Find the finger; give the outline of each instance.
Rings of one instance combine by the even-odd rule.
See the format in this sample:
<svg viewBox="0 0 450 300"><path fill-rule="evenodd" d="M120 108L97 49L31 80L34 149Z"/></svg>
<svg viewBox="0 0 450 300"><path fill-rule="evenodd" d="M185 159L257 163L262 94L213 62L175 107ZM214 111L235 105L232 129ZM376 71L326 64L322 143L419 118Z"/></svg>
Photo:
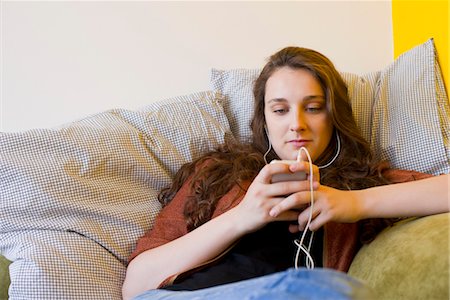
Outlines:
<svg viewBox="0 0 450 300"><path fill-rule="evenodd" d="M299 226L296 224L290 224L289 227L289 232L292 233L296 233L300 231Z"/></svg>
<svg viewBox="0 0 450 300"><path fill-rule="evenodd" d="M284 181L286 182L281 182L273 183L267 186L267 194L271 196L283 196L290 195L295 193L307 191L309 192L311 187L309 181ZM318 189L320 185L318 182L314 182L313 185L313 190L317 190Z"/></svg>
<svg viewBox="0 0 450 300"><path fill-rule="evenodd" d="M275 163L273 164L268 164L263 167L256 177L255 180L264 184L270 184L272 179L273 174L286 173L290 173L289 169L289 165L281 163Z"/></svg>
<svg viewBox="0 0 450 300"><path fill-rule="evenodd" d="M320 182L320 174L318 166L314 165L312 165L313 175L313 181L318 182Z"/></svg>
<svg viewBox="0 0 450 300"><path fill-rule="evenodd" d="M309 220L311 217L311 222L319 215L320 215L321 210L320 207L314 206L311 209L311 206L309 206L298 215L298 226L300 231L301 231L305 230Z"/></svg>
<svg viewBox="0 0 450 300"><path fill-rule="evenodd" d="M273 218L273 221L296 221L298 217L298 211L290 210L291 211L286 211Z"/></svg>
<svg viewBox="0 0 450 300"><path fill-rule="evenodd" d="M309 191L307 192L298 192L291 195L286 198L278 204L273 207L270 211L269 214L273 217L274 217L283 212L288 210L297 209L302 209L306 204L310 203L310 193Z"/></svg>
<svg viewBox="0 0 450 300"><path fill-rule="evenodd" d="M311 231L315 231L317 230L325 224L330 221L330 219L329 215L325 212L321 212L312 220L309 226L309 228Z"/></svg>
<svg viewBox="0 0 450 300"><path fill-rule="evenodd" d="M309 175L311 174L311 170L310 166L312 166L312 168L313 180L316 182L320 182L320 174L319 169L316 165L312 165L307 161L302 161L291 164L288 169L292 172L304 172Z"/></svg>

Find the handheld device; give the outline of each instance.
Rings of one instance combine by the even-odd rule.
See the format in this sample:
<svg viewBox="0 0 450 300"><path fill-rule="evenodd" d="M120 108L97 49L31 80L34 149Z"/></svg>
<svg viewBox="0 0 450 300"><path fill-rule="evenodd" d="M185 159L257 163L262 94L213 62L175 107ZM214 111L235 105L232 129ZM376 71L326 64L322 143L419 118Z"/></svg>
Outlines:
<svg viewBox="0 0 450 300"><path fill-rule="evenodd" d="M274 174L272 177L272 183L286 181L299 181L306 180L307 176L305 172L301 171L293 173L286 173ZM274 160L270 162L272 163L282 163L287 164L289 165L298 162L294 160Z"/></svg>

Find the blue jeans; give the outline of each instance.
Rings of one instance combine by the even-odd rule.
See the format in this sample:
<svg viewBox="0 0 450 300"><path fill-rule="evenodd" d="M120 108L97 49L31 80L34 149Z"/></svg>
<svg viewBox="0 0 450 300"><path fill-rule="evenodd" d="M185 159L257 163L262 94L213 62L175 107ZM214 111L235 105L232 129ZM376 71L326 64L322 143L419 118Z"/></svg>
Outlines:
<svg viewBox="0 0 450 300"><path fill-rule="evenodd" d="M371 290L360 282L350 277L344 273L329 269L318 269L310 270L302 268L297 270L292 269L260 277L242 281L193 291L150 290L134 298L134 300L157 300L161 299L170 300L198 299L219 300L227 299L234 300L249 300L251 299L268 300L281 299L279 300L302 299L320 300L327 299L339 300L350 299L373 299L375 298Z"/></svg>

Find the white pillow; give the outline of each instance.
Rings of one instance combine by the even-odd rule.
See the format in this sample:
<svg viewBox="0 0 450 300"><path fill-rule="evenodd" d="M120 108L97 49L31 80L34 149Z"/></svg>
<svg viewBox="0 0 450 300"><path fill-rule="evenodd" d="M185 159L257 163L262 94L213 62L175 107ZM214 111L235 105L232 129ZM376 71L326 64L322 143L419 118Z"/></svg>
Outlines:
<svg viewBox="0 0 450 300"><path fill-rule="evenodd" d="M431 39L426 42L406 52L383 70L363 75L340 72L348 86L354 116L363 135L370 143L377 157L388 160L394 168L415 170L432 174L450 173L450 108L436 56L433 40ZM225 96L224 109L228 116L233 134L241 140L249 140L251 136L250 124L253 110L253 84L259 74L260 69L244 69L224 70L212 69L211 74L211 87Z"/></svg>
<svg viewBox="0 0 450 300"><path fill-rule="evenodd" d="M10 266L11 274L10 299L121 299L121 286L125 274L127 259L133 249L138 238L151 228L154 218L161 209L156 196L159 190L170 184L173 176L180 166L222 143L230 128L219 97L213 92L201 92L194 94L161 101L137 111L118 109L100 113L58 128L34 130L18 133L0 133L0 253L13 262Z"/></svg>

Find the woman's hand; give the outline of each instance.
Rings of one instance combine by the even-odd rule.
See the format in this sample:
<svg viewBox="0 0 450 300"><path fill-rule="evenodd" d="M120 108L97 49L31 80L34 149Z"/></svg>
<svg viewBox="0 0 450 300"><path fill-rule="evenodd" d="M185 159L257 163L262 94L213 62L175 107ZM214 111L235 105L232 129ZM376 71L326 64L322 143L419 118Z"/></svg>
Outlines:
<svg viewBox="0 0 450 300"><path fill-rule="evenodd" d="M326 186L320 185L314 193L314 203L312 211L312 220L310 224L309 229L314 231L318 229L326 223L331 221L347 223L356 222L362 218L362 208L361 201L356 191L347 191L339 190ZM311 194L309 190L296 193L287 198L276 206L273 211L274 216L297 207L306 207L298 216L298 225L290 225L290 231L293 232L304 230L307 224L311 210L310 202Z"/></svg>
<svg viewBox="0 0 450 300"><path fill-rule="evenodd" d="M357 191L340 190L321 185L315 193L314 198L315 201L313 207L313 219L310 225L310 230L316 230L328 222L332 221L344 223L353 223L359 221L362 217L362 204L360 198L357 197ZM308 220L311 209L310 206L298 216L299 230L304 230Z"/></svg>
<svg viewBox="0 0 450 300"><path fill-rule="evenodd" d="M298 206L287 207L274 216L270 214L273 208L283 203L288 195L295 194L302 192L310 191L310 179L301 181L290 181L271 183L273 174L288 173L292 173L300 171L305 172L309 178L310 168L308 162L299 162L291 165L280 163L266 165L258 174L248 189L244 198L233 210L236 220L246 233L254 231L273 221L293 221L298 219L299 215ZM313 166L313 177L315 181L313 185L313 190L319 186L319 174L317 166Z"/></svg>
<svg viewBox="0 0 450 300"><path fill-rule="evenodd" d="M317 230L327 222L332 221L347 223L356 222L362 219L371 218L391 218L432 215L449 211L447 188L450 178L450 174L445 174L415 181L379 186L360 190L344 191L321 185L315 188L311 223L309 227L312 230ZM305 229L311 211L310 202L310 190L295 193L286 198L273 208L271 214L275 217L284 212L296 208L307 207L298 216L298 225L292 225L289 229L293 232Z"/></svg>

